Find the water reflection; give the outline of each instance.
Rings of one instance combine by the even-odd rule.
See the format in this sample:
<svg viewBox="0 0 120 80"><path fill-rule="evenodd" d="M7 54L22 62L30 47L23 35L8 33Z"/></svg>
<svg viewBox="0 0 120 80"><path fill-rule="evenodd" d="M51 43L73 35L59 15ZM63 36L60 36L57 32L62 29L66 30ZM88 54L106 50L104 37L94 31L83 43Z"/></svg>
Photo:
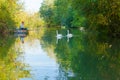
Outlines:
<svg viewBox="0 0 120 80"><path fill-rule="evenodd" d="M70 30L69 34L72 34L72 38L71 36L68 44L67 39L68 39L66 35L68 34L67 30L59 30L60 35L61 34L65 36L56 44L56 29L46 29L44 33L40 39L40 35L33 32L31 32L31 34L26 37L26 35L16 35L19 38L15 38L12 36L8 36L7 38L1 39L0 37L0 44L6 43L4 45L0 46L0 65L1 63L0 70L0 79L3 80L119 80L120 78L120 49L120 43L119 45L120 39L103 38L99 36L93 35L96 33L90 32L89 33L74 29ZM19 40L21 36L26 39L23 40L25 41L24 45L20 45L22 41Z"/></svg>
<svg viewBox="0 0 120 80"><path fill-rule="evenodd" d="M60 65L61 70L68 74L69 71L75 76L69 77L67 74L64 79L71 80L108 80L119 80L120 78L120 68L119 70L120 64L119 60L120 58L120 43L119 45L120 40L118 39L114 39L110 38L106 39L105 38L101 38L101 36L95 36L97 35L93 32L89 32L89 33L78 30L71 30L72 34L76 35L69 41L69 43L66 42L66 38L62 38L57 45L56 43L55 45L55 40L57 40L53 37L55 34L55 30L46 30L46 31L42 39L44 46L42 47L46 49L44 50L53 49L56 56L57 61ZM66 35L66 30L60 30L58 31L64 35ZM64 73L60 73L59 76L63 74ZM53 46L53 48L50 48L50 46Z"/></svg>
<svg viewBox="0 0 120 80"><path fill-rule="evenodd" d="M18 36L23 44L24 42L24 38L28 35L28 31L24 30L21 30L19 29L14 32L14 36L18 38Z"/></svg>
<svg viewBox="0 0 120 80"><path fill-rule="evenodd" d="M29 64L31 71L30 73L32 74L32 78L30 79L37 80L45 80L49 79L50 80L54 80L54 79L58 74L58 65L55 60L55 59L50 58L47 54L46 51L43 50L40 43L38 39L34 39L32 43L27 41L24 45L24 50L25 54L24 55L25 59L24 62L28 64ZM24 80L23 78L22 80Z"/></svg>
<svg viewBox="0 0 120 80"><path fill-rule="evenodd" d="M0 80L17 80L21 78L28 77L30 76L29 70L25 69L26 65L27 64L24 64L21 60L20 58L18 61L18 59L21 54L22 53L18 53L19 51L21 49L17 49L18 51L16 51L15 43L16 44L18 43L14 40L17 40L13 37L15 36L7 35L9 36L5 36L1 38L0 39L0 43L1 43L5 45L1 45L0 48Z"/></svg>

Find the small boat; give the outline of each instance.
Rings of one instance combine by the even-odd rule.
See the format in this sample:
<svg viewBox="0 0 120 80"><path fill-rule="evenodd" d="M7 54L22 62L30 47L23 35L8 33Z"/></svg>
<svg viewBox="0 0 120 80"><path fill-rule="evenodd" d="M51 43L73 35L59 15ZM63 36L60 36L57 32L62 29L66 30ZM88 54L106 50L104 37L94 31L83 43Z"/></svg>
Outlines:
<svg viewBox="0 0 120 80"><path fill-rule="evenodd" d="M18 28L20 29L16 29L15 28L14 33L21 34L28 34L28 29L26 28Z"/></svg>
<svg viewBox="0 0 120 80"><path fill-rule="evenodd" d="M28 34L28 29L26 28L18 28L20 29L15 29L14 32L14 36L19 37L26 37Z"/></svg>

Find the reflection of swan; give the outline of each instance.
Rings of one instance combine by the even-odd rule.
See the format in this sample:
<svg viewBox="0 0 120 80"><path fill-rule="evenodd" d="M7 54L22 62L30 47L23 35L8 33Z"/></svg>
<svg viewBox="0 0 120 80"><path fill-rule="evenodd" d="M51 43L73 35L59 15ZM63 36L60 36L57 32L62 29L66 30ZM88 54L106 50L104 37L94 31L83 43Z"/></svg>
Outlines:
<svg viewBox="0 0 120 80"><path fill-rule="evenodd" d="M57 36L56 34L57 39L61 39L62 38L62 34L59 34L57 30L56 32Z"/></svg>
<svg viewBox="0 0 120 80"><path fill-rule="evenodd" d="M69 38L67 38L67 42L69 42Z"/></svg>
<svg viewBox="0 0 120 80"><path fill-rule="evenodd" d="M69 42L69 38L73 37L73 36L70 32L69 34L69 30L67 30L67 42Z"/></svg>
<svg viewBox="0 0 120 80"><path fill-rule="evenodd" d="M57 42L55 43L58 43L58 41L60 38L61 40L63 36L61 35L63 34L59 34L57 30L56 33Z"/></svg>

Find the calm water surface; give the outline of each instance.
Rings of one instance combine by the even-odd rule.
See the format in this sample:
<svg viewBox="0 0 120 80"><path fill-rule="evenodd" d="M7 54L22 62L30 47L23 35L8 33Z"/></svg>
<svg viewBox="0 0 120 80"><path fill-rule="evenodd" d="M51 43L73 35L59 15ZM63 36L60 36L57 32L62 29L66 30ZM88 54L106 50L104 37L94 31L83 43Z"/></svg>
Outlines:
<svg viewBox="0 0 120 80"><path fill-rule="evenodd" d="M32 76L31 76L33 80L44 80L48 79L53 80L58 76L58 70L59 70L58 68L59 66L54 58L52 58L48 55L46 51L43 50L40 43L38 39L34 39L31 45L31 42L27 42L23 45L21 46L24 47L24 50L23 50L25 54L23 55L25 59L24 60L25 63L28 64L29 64L31 72L30 70L30 72ZM21 79L24 80L26 79Z"/></svg>
<svg viewBox="0 0 120 80"><path fill-rule="evenodd" d="M15 38L16 34L15 36L9 36L2 38L0 38L0 65L1 63L0 70L0 80L120 80L120 39L116 39L106 38L99 36L99 37L94 34L96 33L81 31L77 29L72 30L74 29L69 30L69 33L72 34L72 37L67 37L67 30L46 29L43 35L41 36L40 37L40 33L36 32L32 33L32 32L27 36L21 39L20 37ZM62 34L62 37L56 37L57 33L55 32L58 31L58 34Z"/></svg>

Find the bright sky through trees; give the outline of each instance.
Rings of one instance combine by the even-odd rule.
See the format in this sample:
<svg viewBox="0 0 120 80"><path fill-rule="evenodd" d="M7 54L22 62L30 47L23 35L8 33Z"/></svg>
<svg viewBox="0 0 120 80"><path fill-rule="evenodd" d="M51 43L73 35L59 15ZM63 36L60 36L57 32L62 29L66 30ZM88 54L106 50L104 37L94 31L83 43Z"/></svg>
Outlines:
<svg viewBox="0 0 120 80"><path fill-rule="evenodd" d="M25 10L31 12L35 12L39 11L39 9L43 0L22 0L20 1L24 2L25 8Z"/></svg>

